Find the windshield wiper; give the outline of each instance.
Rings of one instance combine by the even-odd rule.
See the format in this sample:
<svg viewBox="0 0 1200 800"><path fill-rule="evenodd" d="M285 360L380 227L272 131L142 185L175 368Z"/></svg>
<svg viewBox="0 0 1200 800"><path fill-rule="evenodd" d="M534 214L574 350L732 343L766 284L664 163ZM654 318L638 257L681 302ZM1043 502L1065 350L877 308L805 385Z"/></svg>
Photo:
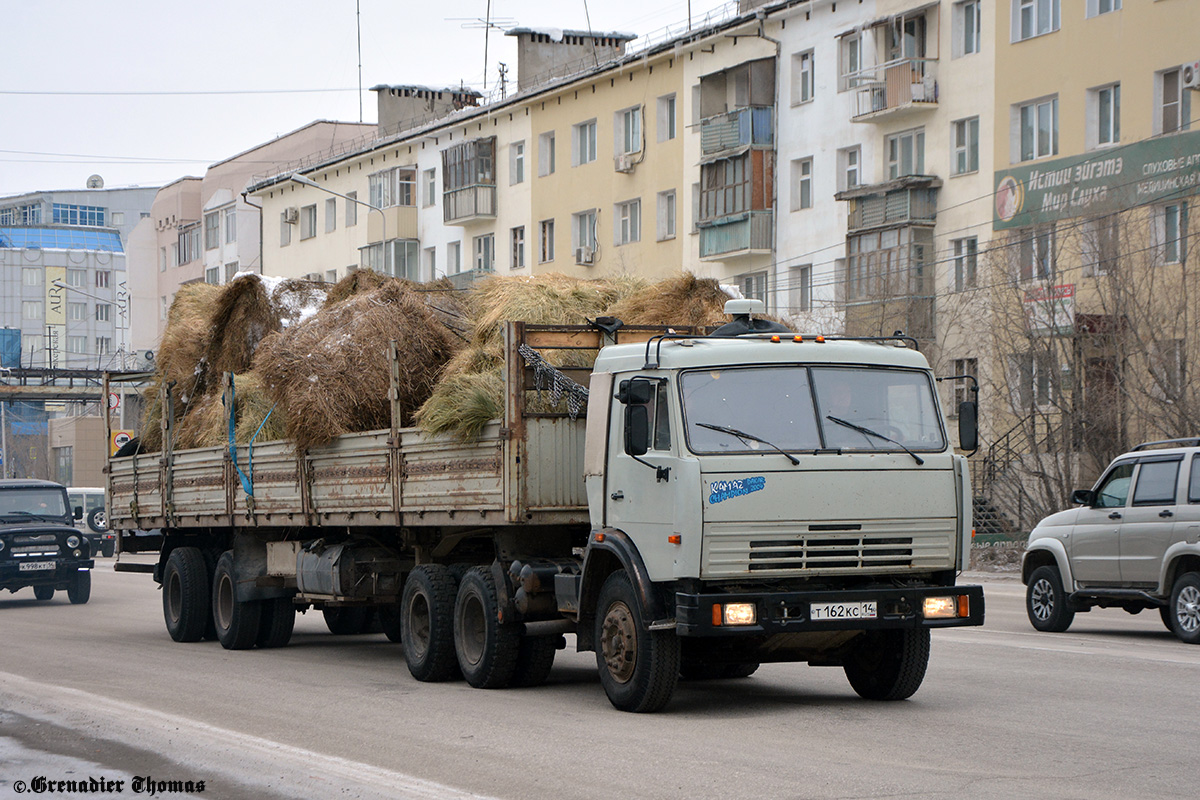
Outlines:
<svg viewBox="0 0 1200 800"><path fill-rule="evenodd" d="M833 416L828 414L826 418L836 423L861 433L878 438L896 445L913 458L918 465L923 465L925 461L918 456L901 443L897 441L872 430Z"/></svg>
<svg viewBox="0 0 1200 800"><path fill-rule="evenodd" d="M734 428L706 423L696 422L697 426L729 434L744 440L756 441L771 447L783 455L794 465L799 465L799 460L773 443L761 438Z"/></svg>
<svg viewBox="0 0 1200 800"><path fill-rule="evenodd" d="M61 520L61 515L45 514L38 514L23 510L14 510L12 511L3 512L0 516L15 516L44 519L56 521Z"/></svg>

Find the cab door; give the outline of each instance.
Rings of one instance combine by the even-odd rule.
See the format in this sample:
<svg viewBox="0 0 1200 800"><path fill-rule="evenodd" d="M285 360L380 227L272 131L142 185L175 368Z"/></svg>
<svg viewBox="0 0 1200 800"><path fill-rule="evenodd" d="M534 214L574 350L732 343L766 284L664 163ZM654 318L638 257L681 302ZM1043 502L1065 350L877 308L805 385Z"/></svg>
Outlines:
<svg viewBox="0 0 1200 800"><path fill-rule="evenodd" d="M1121 581L1119 532L1124 519L1136 464L1131 460L1113 466L1098 485L1094 505L1080 510L1071 535L1070 551L1073 573L1077 582L1090 586L1105 585L1119 585Z"/></svg>
<svg viewBox="0 0 1200 800"><path fill-rule="evenodd" d="M1156 587L1161 573L1162 560L1166 550L1175 540L1176 521L1179 512L1178 489L1182 463L1182 455L1139 459L1131 501L1120 529L1120 546L1122 582L1128 585Z"/></svg>

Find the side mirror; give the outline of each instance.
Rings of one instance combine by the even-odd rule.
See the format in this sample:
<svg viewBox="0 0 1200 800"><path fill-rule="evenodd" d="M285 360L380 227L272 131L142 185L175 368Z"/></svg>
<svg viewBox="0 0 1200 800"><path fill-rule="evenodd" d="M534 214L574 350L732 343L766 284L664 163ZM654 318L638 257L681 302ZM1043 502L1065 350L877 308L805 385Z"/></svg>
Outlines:
<svg viewBox="0 0 1200 800"><path fill-rule="evenodd" d="M624 441L626 454L637 457L645 454L649 448L650 435L648 411L646 405L629 405L625 408L624 425Z"/></svg>
<svg viewBox="0 0 1200 800"><path fill-rule="evenodd" d="M958 411L958 424L960 445L961 449L974 452L979 447L978 434L977 404L973 401L964 401L959 404Z"/></svg>
<svg viewBox="0 0 1200 800"><path fill-rule="evenodd" d="M1096 499L1095 491L1087 489L1080 489L1073 492L1071 496L1071 501L1073 504L1082 505L1090 507L1094 507Z"/></svg>
<svg viewBox="0 0 1200 800"><path fill-rule="evenodd" d="M647 379L635 378L621 381L619 387L617 399L624 405L648 404L653 397L653 383Z"/></svg>
<svg viewBox="0 0 1200 800"><path fill-rule="evenodd" d="M73 516L75 520L83 520L83 506L75 506L73 509Z"/></svg>

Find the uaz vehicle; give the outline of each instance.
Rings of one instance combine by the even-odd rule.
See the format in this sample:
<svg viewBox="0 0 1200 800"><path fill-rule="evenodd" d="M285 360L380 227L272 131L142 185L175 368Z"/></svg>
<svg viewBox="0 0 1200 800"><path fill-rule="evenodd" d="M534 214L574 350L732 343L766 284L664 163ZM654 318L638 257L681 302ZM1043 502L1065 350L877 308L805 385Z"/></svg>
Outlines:
<svg viewBox="0 0 1200 800"><path fill-rule="evenodd" d="M77 529L81 531L89 543L92 556L100 555L111 558L115 550L114 535L107 529L105 513L105 492L104 488L79 487L68 487L68 499L74 515L74 523Z"/></svg>
<svg viewBox="0 0 1200 800"><path fill-rule="evenodd" d="M1030 534L1022 568L1022 578L1027 587L1027 610L1030 621L1037 630L1059 632L1067 630L1076 613L1117 606L1134 615L1146 609L1158 609L1164 624L1183 642L1200 644L1200 437L1144 443L1113 460L1093 489L1074 491L1072 501L1080 506L1043 518Z"/></svg>
<svg viewBox="0 0 1200 800"><path fill-rule="evenodd" d="M66 590L71 603L84 604L90 599L92 561L89 545L81 533L72 526L72 514L65 488L57 483L27 479L0 480L0 588L14 592L31 586L38 600L51 599L56 590Z"/></svg>

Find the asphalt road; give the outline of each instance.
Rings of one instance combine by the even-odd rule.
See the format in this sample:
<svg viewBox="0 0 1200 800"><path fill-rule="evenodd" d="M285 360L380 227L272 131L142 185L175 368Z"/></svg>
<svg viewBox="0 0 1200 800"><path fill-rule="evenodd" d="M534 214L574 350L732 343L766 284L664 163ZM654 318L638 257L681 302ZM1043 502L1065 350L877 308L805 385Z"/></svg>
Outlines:
<svg viewBox="0 0 1200 800"><path fill-rule="evenodd" d="M169 783L154 795L229 798L447 798L475 796L510 798L1109 798L1194 796L1195 773L1190 734L1200 649L1177 642L1153 612L1134 616L1113 610L1081 614L1066 634L1037 634L1024 617L1022 584L1012 579L986 579L987 623L983 628L936 631L930 668L921 689L910 701L881 704L859 700L839 669L767 664L749 679L682 684L665 713L633 716L612 710L596 678L593 655L561 651L548 686L484 692L461 683L419 684L406 672L400 647L379 636L332 637L314 612L299 618L292 644L279 650L228 652L215 643L174 644L162 626L160 593L148 575L111 572L111 561L101 560L89 605L72 607L63 595L39 604L28 590L0 597L0 798L25 797L33 779L124 781L121 792L87 793L88 797L131 797L138 779Z"/></svg>

